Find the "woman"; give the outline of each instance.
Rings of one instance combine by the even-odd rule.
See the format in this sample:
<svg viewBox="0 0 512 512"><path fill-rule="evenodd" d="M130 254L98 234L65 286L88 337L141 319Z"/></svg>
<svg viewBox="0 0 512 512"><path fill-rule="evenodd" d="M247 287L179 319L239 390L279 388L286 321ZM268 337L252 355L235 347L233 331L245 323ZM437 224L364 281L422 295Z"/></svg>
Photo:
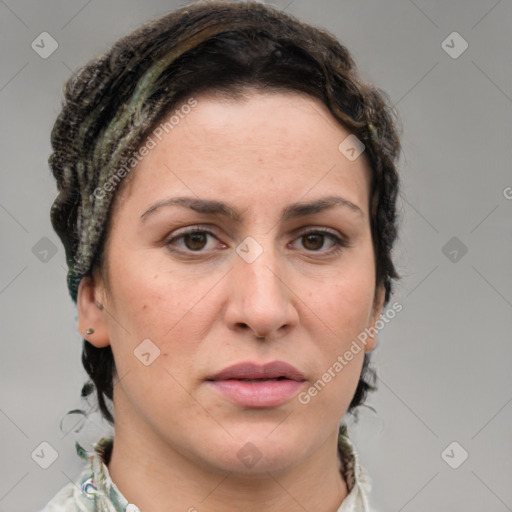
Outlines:
<svg viewBox="0 0 512 512"><path fill-rule="evenodd" d="M100 412L115 428L114 438L100 438L91 453L77 448L88 464L79 478L58 492L44 511L60 510L175 511L263 510L332 512L369 511L369 481L341 419L362 404L373 386L368 357L376 342L377 324L397 276L390 254L396 235L397 160L401 148L392 115L384 94L361 80L349 52L329 34L262 3L212 2L194 4L147 23L78 71L65 85L65 103L52 132L53 153L49 161L60 191L51 211L52 222L66 249L69 291L78 309L78 327L84 338L82 362L91 378L82 394L96 390Z"/></svg>

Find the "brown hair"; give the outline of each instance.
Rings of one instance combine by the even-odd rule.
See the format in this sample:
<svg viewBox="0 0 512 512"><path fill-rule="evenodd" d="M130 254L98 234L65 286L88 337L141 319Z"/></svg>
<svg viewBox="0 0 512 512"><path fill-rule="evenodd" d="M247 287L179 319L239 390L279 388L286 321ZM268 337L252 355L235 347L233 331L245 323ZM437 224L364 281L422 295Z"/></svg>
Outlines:
<svg viewBox="0 0 512 512"><path fill-rule="evenodd" d="M376 260L376 284L385 288L385 306L392 292L392 281L399 278L392 261L391 252L397 233L396 199L400 187L396 165L401 149L395 124L396 112L391 108L387 94L361 79L349 51L327 31L305 23L273 7L256 2L214 1L192 4L150 21L116 42L106 53L83 66L64 85L65 102L52 131L53 152L48 161L58 184L59 194L52 207L52 224L64 243L68 264L68 287L75 302L80 279L96 270L105 271L105 245L113 212L114 192L103 189L101 199L93 192L103 186L129 159L164 116L186 98L206 92L214 92L238 99L248 90L302 92L322 101L337 120L365 145L364 155L370 165L372 177L370 200L371 228ZM113 400L113 378L115 366L110 346L99 349L84 339L82 363L91 379L82 389L82 396L90 395L95 386L101 414L113 425L114 419L104 399ZM370 356L366 352L359 382L348 411L364 402L368 391L375 389L375 372L369 367Z"/></svg>

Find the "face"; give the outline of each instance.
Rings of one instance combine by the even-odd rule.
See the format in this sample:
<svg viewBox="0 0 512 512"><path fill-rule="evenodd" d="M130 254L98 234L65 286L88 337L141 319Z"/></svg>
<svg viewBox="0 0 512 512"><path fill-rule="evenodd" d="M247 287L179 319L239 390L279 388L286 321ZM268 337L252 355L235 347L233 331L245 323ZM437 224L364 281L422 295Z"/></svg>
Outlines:
<svg viewBox="0 0 512 512"><path fill-rule="evenodd" d="M295 93L254 94L246 102L222 100L211 96L196 96L197 105L168 132L152 138L156 144L138 164L118 200L107 246L108 281L83 279L79 293L79 330L95 325L95 335L87 337L95 346L111 345L117 370L114 395L116 423L144 435L147 440L198 464L227 471L249 471L244 455L262 457L251 471L288 469L319 451L328 439L335 439L339 422L349 406L359 379L365 351L373 349L373 339L355 349L358 335L375 323L381 311L382 293L375 294L375 264L370 227L369 200L370 173L363 155L351 162L337 148L349 134L319 101ZM242 366L220 376L221 371L241 362ZM104 305L103 311L96 306L93 297Z"/></svg>

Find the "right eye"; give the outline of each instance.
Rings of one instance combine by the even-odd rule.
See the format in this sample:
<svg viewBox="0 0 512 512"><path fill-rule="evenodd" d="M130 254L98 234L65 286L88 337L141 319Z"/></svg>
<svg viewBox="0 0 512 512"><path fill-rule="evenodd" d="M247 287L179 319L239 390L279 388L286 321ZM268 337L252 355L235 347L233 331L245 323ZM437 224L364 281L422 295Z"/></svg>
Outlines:
<svg viewBox="0 0 512 512"><path fill-rule="evenodd" d="M207 244L209 235L217 239L213 232L203 227L196 226L194 228L183 231L170 239L166 242L166 246L170 248L171 251L177 251L170 246L178 247L177 252L189 252L196 253L207 252L203 250ZM180 244L175 243L180 240Z"/></svg>

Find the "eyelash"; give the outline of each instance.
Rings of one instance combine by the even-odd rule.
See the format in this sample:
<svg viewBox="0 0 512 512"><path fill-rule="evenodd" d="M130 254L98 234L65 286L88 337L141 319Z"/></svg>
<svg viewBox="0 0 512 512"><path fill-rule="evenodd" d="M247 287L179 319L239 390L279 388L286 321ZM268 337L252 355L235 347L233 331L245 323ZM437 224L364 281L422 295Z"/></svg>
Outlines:
<svg viewBox="0 0 512 512"><path fill-rule="evenodd" d="M337 254L345 248L349 247L349 243L345 239L341 238L325 228L316 228L311 230L300 233L296 239L298 239L312 234L328 236L334 242L334 248L328 251L309 251L307 252L325 254L329 256ZM194 228L184 231L177 235L166 241L165 244L172 252L185 254L189 255L194 254L200 254L207 251L202 250L194 251L189 249L185 250L179 249L171 249L170 247L172 243L188 235L199 233L207 233L217 239L216 235L209 229L203 226L196 226Z"/></svg>

